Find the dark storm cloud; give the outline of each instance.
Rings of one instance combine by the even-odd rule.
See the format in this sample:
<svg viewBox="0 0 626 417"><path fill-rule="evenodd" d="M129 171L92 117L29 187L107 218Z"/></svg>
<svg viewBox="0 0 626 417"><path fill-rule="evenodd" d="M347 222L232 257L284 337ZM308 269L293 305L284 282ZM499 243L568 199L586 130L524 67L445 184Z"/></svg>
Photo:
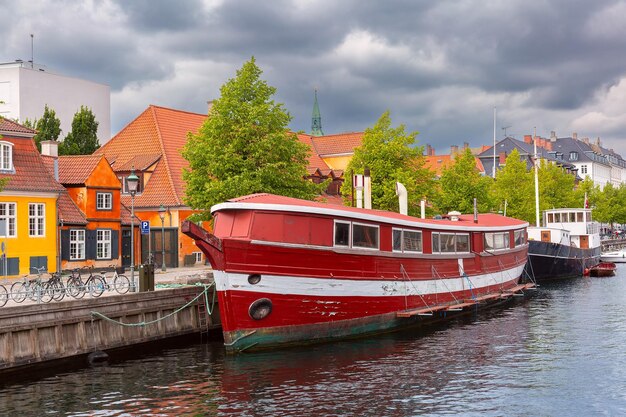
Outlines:
<svg viewBox="0 0 626 417"><path fill-rule="evenodd" d="M318 88L325 133L362 130L374 124L385 110L391 110L394 124L406 123L407 131L418 130L421 138L444 148L470 140L475 147L491 138L493 106L497 106L504 122L524 135L529 125L561 130L589 126L599 131L585 133L591 137L617 132L626 127L626 105L608 95L619 97L626 71L625 2L604 0L594 2L561 0L547 2L509 1L393 1L389 2L284 0L278 1L141 1L25 2L13 1L0 2L0 14L15 17L0 27L1 39L0 62L29 57L29 33L36 33L36 60L60 72L112 85L113 131L118 130L151 103L205 113L207 99L216 98L219 88L250 56L255 56L269 84L277 87L276 101L284 102L293 117L292 129L309 131L314 88Z"/></svg>

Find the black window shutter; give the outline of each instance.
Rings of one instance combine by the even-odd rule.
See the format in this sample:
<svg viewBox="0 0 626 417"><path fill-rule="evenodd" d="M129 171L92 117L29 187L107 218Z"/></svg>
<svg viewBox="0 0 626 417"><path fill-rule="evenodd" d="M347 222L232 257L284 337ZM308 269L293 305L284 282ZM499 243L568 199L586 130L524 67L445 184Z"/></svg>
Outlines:
<svg viewBox="0 0 626 417"><path fill-rule="evenodd" d="M64 260L68 261L70 257L70 231L68 230L61 230L61 259Z"/></svg>
<svg viewBox="0 0 626 417"><path fill-rule="evenodd" d="M86 230L86 259L96 259L97 253L97 230Z"/></svg>
<svg viewBox="0 0 626 417"><path fill-rule="evenodd" d="M114 261L115 260L119 258L119 231L117 230L112 230L111 233L111 257Z"/></svg>

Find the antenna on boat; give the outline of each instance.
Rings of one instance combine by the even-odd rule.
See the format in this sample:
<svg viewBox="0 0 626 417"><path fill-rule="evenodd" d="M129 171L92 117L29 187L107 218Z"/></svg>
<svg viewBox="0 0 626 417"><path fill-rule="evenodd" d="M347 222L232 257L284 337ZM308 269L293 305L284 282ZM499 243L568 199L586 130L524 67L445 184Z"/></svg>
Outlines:
<svg viewBox="0 0 626 417"><path fill-rule="evenodd" d="M496 172L496 118L497 110L495 106L494 108L494 113L493 140L493 167L492 176L495 180Z"/></svg>
<svg viewBox="0 0 626 417"><path fill-rule="evenodd" d="M534 173L535 191L536 209L536 227L540 227L539 201L539 194L538 171L538 164L539 162L537 150L536 131L536 127L534 127L533 141L534 145L534 158L535 162Z"/></svg>

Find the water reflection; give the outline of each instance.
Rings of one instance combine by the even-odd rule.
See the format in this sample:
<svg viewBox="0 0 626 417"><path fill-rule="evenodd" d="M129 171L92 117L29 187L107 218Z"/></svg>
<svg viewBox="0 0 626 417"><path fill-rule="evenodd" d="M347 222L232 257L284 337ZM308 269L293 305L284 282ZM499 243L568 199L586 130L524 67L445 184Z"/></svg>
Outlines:
<svg viewBox="0 0 626 417"><path fill-rule="evenodd" d="M409 331L370 339L228 357L219 343L197 344L183 348L167 349L102 367L81 369L27 383L20 383L0 388L0 415L70 415L74 416L183 415L343 415L351 416L464 415L538 415L555 416L586 415L626 415L626 328L623 319L626 308L626 275L620 266L617 277L609 279L582 279L544 286L532 300L421 332Z"/></svg>

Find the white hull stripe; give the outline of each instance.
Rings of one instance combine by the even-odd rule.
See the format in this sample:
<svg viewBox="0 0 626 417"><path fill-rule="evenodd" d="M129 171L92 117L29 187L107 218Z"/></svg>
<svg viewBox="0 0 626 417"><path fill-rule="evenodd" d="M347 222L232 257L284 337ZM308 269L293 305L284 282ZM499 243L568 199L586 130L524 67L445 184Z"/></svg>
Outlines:
<svg viewBox="0 0 626 417"><path fill-rule="evenodd" d="M329 278L320 278L268 275L262 275L260 283L254 285L249 283L247 274L229 273L222 271L214 270L214 277L218 291L247 291L271 294L314 296L352 296L373 297L443 294L497 285L513 280L522 274L524 264L510 269L494 273L488 273L466 277L405 281L401 276L396 280L356 280Z"/></svg>

